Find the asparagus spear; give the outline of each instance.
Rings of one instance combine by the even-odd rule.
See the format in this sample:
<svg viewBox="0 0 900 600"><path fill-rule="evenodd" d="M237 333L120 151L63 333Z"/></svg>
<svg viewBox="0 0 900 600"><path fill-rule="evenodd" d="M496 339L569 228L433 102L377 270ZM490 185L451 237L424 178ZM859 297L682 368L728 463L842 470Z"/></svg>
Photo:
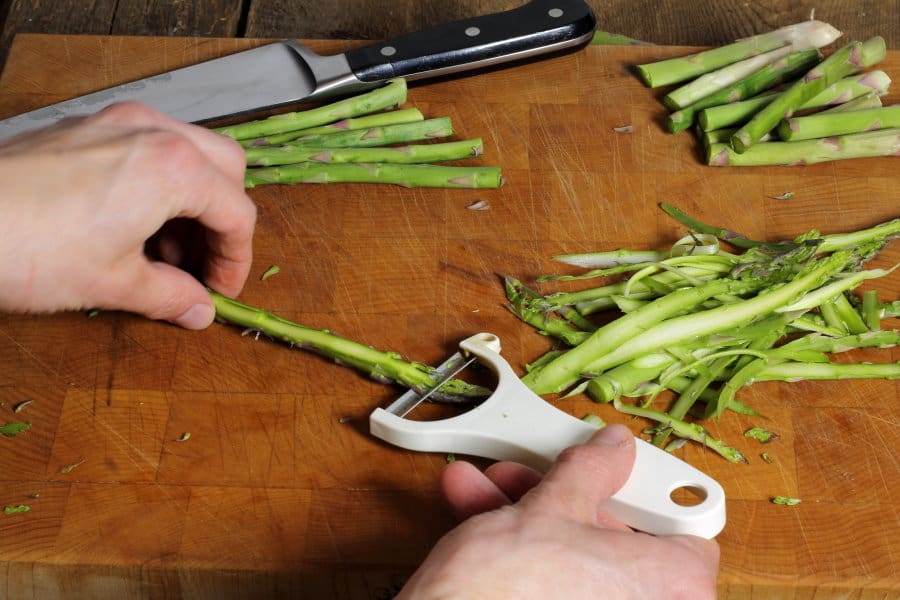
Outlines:
<svg viewBox="0 0 900 600"><path fill-rule="evenodd" d="M788 118L802 105L840 79L882 61L886 52L885 43L882 37L875 37L863 43L853 42L836 51L796 82L781 95L762 109L747 123L740 128L731 139L731 147L738 153L744 153L765 134L775 128L781 119Z"/></svg>
<svg viewBox="0 0 900 600"><path fill-rule="evenodd" d="M637 66L637 72L648 87L658 87L687 80L736 62L783 46L795 44L815 48L828 45L818 40L834 40L841 34L833 26L819 21L810 20L744 39L722 47L703 51L683 57L674 58Z"/></svg>
<svg viewBox="0 0 900 600"><path fill-rule="evenodd" d="M781 122L777 127L778 136L784 141L794 141L835 136L859 132L900 127L900 104L886 107L846 112L840 114L824 113L800 117L792 117Z"/></svg>
<svg viewBox="0 0 900 600"><path fill-rule="evenodd" d="M361 371L377 381L384 383L395 383L411 388L421 394L430 390L441 378L432 367L418 363L405 361L396 353L380 351L368 346L337 336L329 331L310 328L290 321L264 310L241 303L210 290L218 318L230 323L259 331L273 338L302 349L314 352ZM445 384L432 396L449 401L460 401L488 397L492 391L454 378Z"/></svg>
<svg viewBox="0 0 900 600"><path fill-rule="evenodd" d="M845 159L900 155L900 128L891 128L868 132L836 136L827 138L785 142L768 142L756 144L742 153L738 153L726 144L712 144L707 151L707 164L714 166L754 166L777 165L793 166Z"/></svg>
<svg viewBox="0 0 900 600"><path fill-rule="evenodd" d="M748 77L764 67L796 51L792 46L786 46L755 56L708 73L670 92L663 97L663 102L669 109L674 110L685 108L703 98Z"/></svg>
<svg viewBox="0 0 900 600"><path fill-rule="evenodd" d="M302 137L332 133L343 131L363 129L421 121L425 118L418 109L410 108L408 109L394 110L358 117L342 119L333 123L305 129L239 141L243 147L275 146L287 143Z"/></svg>
<svg viewBox="0 0 900 600"><path fill-rule="evenodd" d="M286 132L315 127L348 118L371 113L400 105L406 101L407 89L405 80L401 78L390 79L386 85L372 91L319 107L303 111L286 113L259 120L251 121L213 129L216 132L238 140L253 139Z"/></svg>
<svg viewBox="0 0 900 600"><path fill-rule="evenodd" d="M703 109L710 107L739 101L753 96L778 83L792 79L802 73L806 72L819 61L819 54L817 50L806 50L791 54L761 69L750 76L700 100L689 106L670 114L667 119L667 127L670 132L676 133L688 128L694 123L697 113Z"/></svg>
<svg viewBox="0 0 900 600"><path fill-rule="evenodd" d="M480 156L483 152L483 144L481 139L471 139L438 144L420 144L386 148L349 147L345 148L312 148L301 145L290 145L250 149L246 152L248 166L261 166L284 165L310 162L334 164L343 163L381 163L404 164L427 163L456 160Z"/></svg>
<svg viewBox="0 0 900 600"><path fill-rule="evenodd" d="M891 83L890 77L882 71L876 70L846 77L836 82L800 106L801 110L844 103L859 97L872 94L881 95L886 93ZM783 92L764 94L738 102L709 107L700 111L697 120L704 132L741 124L749 119L766 105L776 99Z"/></svg>
<svg viewBox="0 0 900 600"><path fill-rule="evenodd" d="M872 93L848 101L842 104L838 104L827 109L821 110L818 115L842 113L882 107L883 105L880 97ZM715 143L727 143L738 128L725 128L707 131L703 131L700 126L698 134L705 148ZM773 140L772 134L767 134L759 140L762 142Z"/></svg>
<svg viewBox="0 0 900 600"><path fill-rule="evenodd" d="M501 171L499 167L461 167L430 165L400 165L379 163L367 164L336 164L303 163L295 165L247 169L245 176L245 185L249 188L264 184L323 183L382 183L410 187L481 188L499 188L502 184Z"/></svg>
<svg viewBox="0 0 900 600"><path fill-rule="evenodd" d="M349 147L366 148L384 146L392 144L449 137L453 132L451 120L447 117L372 128L337 132L303 137L283 146L290 149L299 148L345 148ZM247 148L245 151L248 157L248 162L255 161L257 156L271 156L273 151L265 146L258 148Z"/></svg>
<svg viewBox="0 0 900 600"><path fill-rule="evenodd" d="M600 30L596 30L591 41L591 45L650 45L650 43L634 39L625 35L608 32Z"/></svg>

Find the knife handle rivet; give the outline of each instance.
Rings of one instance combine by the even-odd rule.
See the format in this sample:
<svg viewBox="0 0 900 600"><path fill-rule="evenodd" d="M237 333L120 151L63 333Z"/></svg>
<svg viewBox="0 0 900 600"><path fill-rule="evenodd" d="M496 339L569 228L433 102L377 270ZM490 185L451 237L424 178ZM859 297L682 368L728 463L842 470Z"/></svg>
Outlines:
<svg viewBox="0 0 900 600"><path fill-rule="evenodd" d="M397 51L395 47L391 46L384 46L380 51L380 53L384 56L391 56L395 55Z"/></svg>
<svg viewBox="0 0 900 600"><path fill-rule="evenodd" d="M558 18L563 16L564 12L562 9L557 8L553 8L548 11L548 15L552 18Z"/></svg>
<svg viewBox="0 0 900 600"><path fill-rule="evenodd" d="M481 32L479 28L478 27L470 26L472 27L468 27L465 31L465 34L470 37L474 37L478 36Z"/></svg>

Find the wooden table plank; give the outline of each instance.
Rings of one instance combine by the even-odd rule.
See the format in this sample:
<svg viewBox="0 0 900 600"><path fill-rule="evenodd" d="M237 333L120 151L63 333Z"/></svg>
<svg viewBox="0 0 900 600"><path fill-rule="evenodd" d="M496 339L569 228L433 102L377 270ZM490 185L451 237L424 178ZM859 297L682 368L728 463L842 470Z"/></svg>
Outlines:
<svg viewBox="0 0 900 600"><path fill-rule="evenodd" d="M102 0L88 3L71 0L7 0L0 4L0 65L4 60L15 33L93 34L318 38L331 39L382 39L458 18L513 8L524 0L469 0L453 2L438 0L334 0L204 0L197 2L159 2L148 0ZM747 2L743 0L588 0L598 16L599 28L656 44L712 46L809 18L811 14L840 28L848 39L864 39L878 34L885 38L889 48L900 49L900 0L865 0L849 3L842 0L804 0L788 3L778 0Z"/></svg>

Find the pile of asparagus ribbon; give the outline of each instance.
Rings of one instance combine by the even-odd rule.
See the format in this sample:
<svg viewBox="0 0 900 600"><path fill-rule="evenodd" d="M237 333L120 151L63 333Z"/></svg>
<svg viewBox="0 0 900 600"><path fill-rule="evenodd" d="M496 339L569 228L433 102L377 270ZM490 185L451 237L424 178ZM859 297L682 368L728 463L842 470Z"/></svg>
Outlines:
<svg viewBox="0 0 900 600"><path fill-rule="evenodd" d="M445 166L432 163L461 160L483 155L482 139L472 139L429 143L455 134L449 117L425 119L423 114L416 108L399 109L407 100L406 80L397 78L372 91L322 106L217 128L213 130L236 140L245 148L247 164L245 186L249 188L264 184L323 183L385 183L409 187L498 188L502 185L501 168L492 166Z"/></svg>
<svg viewBox="0 0 900 600"><path fill-rule="evenodd" d="M882 106L881 97L887 93L891 80L883 70L868 70L885 59L886 51L884 39L877 36L863 42L853 41L823 57L819 50L835 41L842 33L827 23L811 20L690 55L637 66L637 73L649 88L683 84L664 95L663 102L671 111L666 120L668 131L675 133L694 127L706 150L707 164L716 166L802 165L842 159L900 155L900 105Z"/></svg>
<svg viewBox="0 0 900 600"><path fill-rule="evenodd" d="M576 292L539 294L512 277L505 278L508 307L519 318L559 344L527 367L524 383L537 394L586 393L597 402L612 403L620 412L654 421L653 442L667 449L691 439L734 461L745 460L741 452L709 434L701 420L720 417L728 411L754 415L755 411L737 397L737 392L756 381L797 381L807 379L900 378L900 363L833 361L831 355L853 349L896 347L900 342L900 331L882 327L883 321L900 316L900 301L880 302L876 290L867 290L860 296L850 293L865 281L888 275L893 269L864 269L863 265L900 234L900 218L856 232L826 235L812 231L789 241L765 242L752 240L729 230L701 223L672 206L662 208L692 232L667 250L626 250L555 257L561 262L590 269L582 275L544 276L543 281L624 277ZM397 384L423 393L432 389L441 378L434 368L339 336L331 332L307 327L212 292L218 318L329 358L360 371L379 382ZM432 397L451 402L468 402L489 396L490 390L453 378ZM676 395L668 410L656 408L663 393Z"/></svg>

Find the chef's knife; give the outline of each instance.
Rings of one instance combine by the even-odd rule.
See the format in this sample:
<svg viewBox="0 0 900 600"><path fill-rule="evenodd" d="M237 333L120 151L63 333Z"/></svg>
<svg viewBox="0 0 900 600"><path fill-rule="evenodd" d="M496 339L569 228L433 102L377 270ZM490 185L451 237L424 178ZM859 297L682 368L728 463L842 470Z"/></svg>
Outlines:
<svg viewBox="0 0 900 600"><path fill-rule="evenodd" d="M91 114L112 103L137 100L181 121L200 123L301 102L354 93L373 88L394 77L404 77L409 80L446 75L579 47L590 42L596 23L590 7L582 0L533 0L526 5L507 11L449 23L336 55L322 56L291 40L266 45L92 93L0 121L0 139L51 124L65 117Z"/></svg>

